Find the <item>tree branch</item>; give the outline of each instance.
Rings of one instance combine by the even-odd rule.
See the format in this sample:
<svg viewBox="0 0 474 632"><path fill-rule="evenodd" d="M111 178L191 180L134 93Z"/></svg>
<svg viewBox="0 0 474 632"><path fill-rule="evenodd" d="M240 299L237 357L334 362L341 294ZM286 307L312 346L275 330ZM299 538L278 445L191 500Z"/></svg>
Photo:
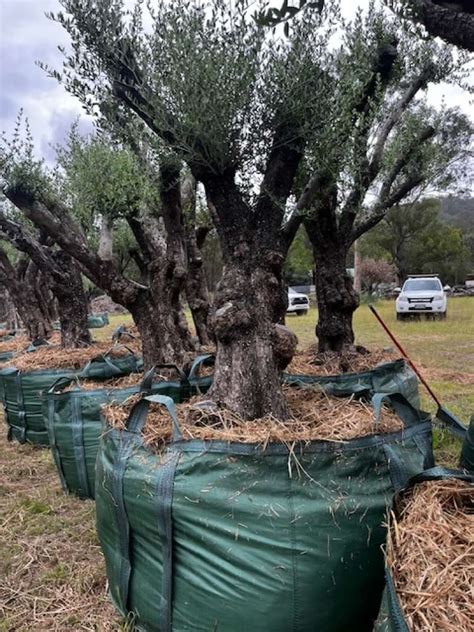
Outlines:
<svg viewBox="0 0 474 632"><path fill-rule="evenodd" d="M62 276L62 271L57 268L53 259L48 252L29 232L26 228L15 222L7 218L4 213L0 210L0 228L4 237L18 250L28 255L38 268L47 271L50 275Z"/></svg>
<svg viewBox="0 0 474 632"><path fill-rule="evenodd" d="M302 159L305 143L299 132L299 126L287 124L281 126L275 131L273 145L269 155L253 218L255 226L263 230L272 240L281 228L288 198L292 190L297 170ZM293 139L290 143L289 139Z"/></svg>
<svg viewBox="0 0 474 632"><path fill-rule="evenodd" d="M127 303L135 299L138 291L136 285L122 276L117 270L113 262L103 260L89 248L80 226L72 218L68 208L58 201L42 201L22 192L9 190L7 187L4 191L5 196L31 220L39 229L43 230L66 252L78 262L84 274L90 278L95 284L111 294L116 302Z"/></svg>
<svg viewBox="0 0 474 632"><path fill-rule="evenodd" d="M442 1L438 0L404 0L403 5L406 11L401 14L409 19L422 24L430 34L441 38L450 43L474 52L474 6L471 0ZM388 4L394 5L393 1Z"/></svg>
<svg viewBox="0 0 474 632"><path fill-rule="evenodd" d="M369 189L379 174L382 167L386 144L388 138L391 132L416 95L426 84L433 71L433 67L430 63L423 70L412 82L402 95L382 124L379 130L371 156L366 156L361 163L360 176L348 197L341 214L340 224L342 232L350 233L357 213Z"/></svg>
<svg viewBox="0 0 474 632"><path fill-rule="evenodd" d="M387 197L375 204L367 218L354 226L351 237L351 243L357 239L379 223L385 216L388 209L396 205L414 189L422 183L425 178L418 172L408 176L406 180L400 184L398 188Z"/></svg>
<svg viewBox="0 0 474 632"><path fill-rule="evenodd" d="M383 158L386 142L391 132L418 92L426 86L435 69L432 63L429 63L411 83L394 106L380 127L371 156L367 175L369 179L368 186L374 181L378 174L383 163Z"/></svg>

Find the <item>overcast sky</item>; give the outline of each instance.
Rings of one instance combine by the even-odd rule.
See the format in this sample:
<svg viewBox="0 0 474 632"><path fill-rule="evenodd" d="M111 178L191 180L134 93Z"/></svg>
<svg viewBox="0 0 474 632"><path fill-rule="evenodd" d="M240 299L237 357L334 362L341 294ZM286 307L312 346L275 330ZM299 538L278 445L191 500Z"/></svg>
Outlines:
<svg viewBox="0 0 474 632"><path fill-rule="evenodd" d="M60 70L62 56L56 46L68 43L67 35L61 27L45 17L44 12L59 10L60 6L57 0L0 0L0 130L11 132L17 112L22 108L30 121L37 148L39 154L49 160L53 158L54 153L50 146L61 142L74 119L81 114L81 105L71 96L53 79L49 79L43 71L35 65L35 61L40 60ZM467 94L460 89L445 85L437 87L430 92L430 101L437 103L444 93L448 106L459 105L474 117L474 109ZM354 12L357 5L368 6L368 0L342 0L344 13L349 14ZM90 129L90 124L84 119L80 128L85 131Z"/></svg>

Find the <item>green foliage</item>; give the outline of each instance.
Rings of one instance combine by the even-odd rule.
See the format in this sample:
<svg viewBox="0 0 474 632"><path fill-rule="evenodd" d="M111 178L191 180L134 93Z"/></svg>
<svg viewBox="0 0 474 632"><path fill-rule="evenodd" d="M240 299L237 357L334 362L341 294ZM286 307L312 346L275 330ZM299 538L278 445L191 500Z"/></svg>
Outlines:
<svg viewBox="0 0 474 632"><path fill-rule="evenodd" d="M108 216L114 219L125 217L130 213L135 213L151 194L149 185L134 156L130 150L115 146L102 137L81 138L73 128L65 148L58 148L58 182L64 198L68 200L80 219L90 223L98 216Z"/></svg>
<svg viewBox="0 0 474 632"><path fill-rule="evenodd" d="M454 184L467 178L472 150L472 123L458 108L447 109L443 104L437 109L426 105L426 85L447 81L454 83L461 81L465 74L467 60L465 56L454 54L450 47L414 38L399 28L397 21L371 3L368 12L358 11L353 21L344 24L342 45L333 55L333 63L328 70L332 83L332 88L320 95L325 102L324 119L307 152L303 180L316 171L323 173L338 189L339 210L343 208L353 192L360 189L363 193L353 211L366 217L375 201L383 202L391 192L401 189L406 182L412 183L405 194L427 187L443 190ZM410 84L423 73L425 77L419 97L411 102L398 119L383 146L380 161L368 183L364 183L369 165L373 159L378 136L387 118ZM420 140L420 135L426 133L426 137ZM394 60L390 69L390 59Z"/></svg>
<svg viewBox="0 0 474 632"><path fill-rule="evenodd" d="M304 228L300 227L290 248L285 262L284 269L285 280L290 284L303 284L312 283L313 257L312 249L308 237Z"/></svg>
<svg viewBox="0 0 474 632"><path fill-rule="evenodd" d="M62 4L68 13L53 16L71 35L73 54L67 54L62 73L49 71L81 100L89 112L95 112L138 82L145 97L132 96L132 109L142 112L150 127L170 145L180 159L217 174L241 170L250 190L253 176L269 153L273 131L278 128L281 133L280 144L292 144L300 137L309 137L320 124L320 96L325 84L321 66L332 29L331 20L327 19L325 28L320 29L322 19L317 12L309 12L304 18L295 18L290 39L275 38L271 30L260 27L249 12L256 4L247 0L170 3L162 0L149 7L151 28L144 30L141 8L130 14L119 0L86 2L82 0L64 0ZM126 62L127 70L119 69L117 56Z"/></svg>
<svg viewBox="0 0 474 632"><path fill-rule="evenodd" d="M26 195L35 199L41 199L53 195L53 183L43 161L36 158L34 154L34 145L28 120L24 118L22 109L16 119L13 133L10 140L3 134L0 140L0 181L2 190L6 187L13 192Z"/></svg>
<svg viewBox="0 0 474 632"><path fill-rule="evenodd" d="M284 23L284 31L286 36L289 37L289 21L305 8L310 9L315 9L322 13L325 5L325 0L318 0L315 2L310 2L307 0L299 0L296 6L288 3L288 0L284 0L280 8L275 7L259 9L254 14L254 19L259 26L275 27L280 24Z"/></svg>
<svg viewBox="0 0 474 632"><path fill-rule="evenodd" d="M409 273L439 273L443 283L462 283L468 268L469 253L463 242L462 234L460 230L448 225L439 218L439 201L427 199L415 204L396 207L390 210L383 221L363 238L362 251L365 256L383 256L396 265L400 283L404 280Z"/></svg>

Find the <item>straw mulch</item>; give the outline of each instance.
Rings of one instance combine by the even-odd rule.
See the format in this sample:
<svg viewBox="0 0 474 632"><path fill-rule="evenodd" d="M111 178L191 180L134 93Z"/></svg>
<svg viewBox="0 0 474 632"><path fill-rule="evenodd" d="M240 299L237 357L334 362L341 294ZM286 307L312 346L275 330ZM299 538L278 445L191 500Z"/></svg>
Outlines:
<svg viewBox="0 0 474 632"><path fill-rule="evenodd" d="M67 392L75 390L78 386L83 391L104 390L119 389L123 389L139 385L144 377L143 373L132 373L123 377L118 377L100 381L98 380L74 380L64 388L59 390L58 392Z"/></svg>
<svg viewBox="0 0 474 632"><path fill-rule="evenodd" d="M458 632L472 630L474 619L474 487L465 482L453 480L427 482L417 485L404 505L399 520L392 515L388 547L388 562L393 575L397 592L410 629L414 632Z"/></svg>
<svg viewBox="0 0 474 632"><path fill-rule="evenodd" d="M16 353L21 351L28 347L29 343L29 339L24 335L17 335L13 339L2 341L0 341L0 353L12 352Z"/></svg>
<svg viewBox="0 0 474 632"><path fill-rule="evenodd" d="M362 353L358 351L345 352L341 354L330 352L318 354L314 347L312 347L304 351L297 352L288 366L285 370L288 374L323 376L337 375L343 373L361 372L373 369L379 364L392 361L397 359L401 356L396 352L379 349L375 349L369 352Z"/></svg>
<svg viewBox="0 0 474 632"><path fill-rule="evenodd" d="M24 334L18 334L12 339L4 341L0 341L0 353L10 352L19 353L25 350L31 343L28 337ZM49 344L60 344L60 332L53 332L49 340Z"/></svg>
<svg viewBox="0 0 474 632"><path fill-rule="evenodd" d="M253 443L265 446L270 442L278 442L290 445L297 441L309 442L314 440L345 441L374 434L400 431L403 425L398 416L388 407L383 408L379 421L375 423L372 407L353 398L338 398L330 396L319 390L285 387L284 390L289 403L290 417L287 421L281 421L271 416L251 421L244 420L237 415L228 410L214 406L210 409L200 408L199 403L205 401L202 397L195 398L186 403L178 404L176 408L183 439L188 440L194 439L246 443ZM145 443L158 452L172 437L171 419L165 408L152 402L143 434ZM104 413L111 426L123 428L132 407L139 400L140 394L130 398L122 405L108 405L104 407Z"/></svg>
<svg viewBox="0 0 474 632"><path fill-rule="evenodd" d="M110 357L124 357L130 353L128 349L121 345L113 346L108 342L99 342L87 347L76 349L65 349L58 346L45 346L39 347L37 351L29 353L25 353L12 359L2 366L13 366L22 371L29 371L45 369L80 369L88 362L97 356L109 352Z"/></svg>
<svg viewBox="0 0 474 632"><path fill-rule="evenodd" d="M31 445L8 442L3 431L0 435L0 472L1 488L0 523L0 630L7 632L115 632L128 629L115 613L107 595L107 584L104 561L97 538L95 526L95 504L91 501L83 501L62 492L57 472L49 451L38 449Z"/></svg>

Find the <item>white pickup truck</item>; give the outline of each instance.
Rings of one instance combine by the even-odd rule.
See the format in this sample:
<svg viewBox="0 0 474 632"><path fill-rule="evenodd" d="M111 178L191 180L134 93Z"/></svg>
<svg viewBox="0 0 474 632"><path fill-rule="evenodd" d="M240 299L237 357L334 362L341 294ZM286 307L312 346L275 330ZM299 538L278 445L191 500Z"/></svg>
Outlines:
<svg viewBox="0 0 474 632"><path fill-rule="evenodd" d="M415 314L422 314L436 316L441 319L445 319L447 314L447 298L440 279L434 275L420 276L409 276L401 289L396 301L396 308L397 320L403 320L410 317Z"/></svg>
<svg viewBox="0 0 474 632"><path fill-rule="evenodd" d="M290 287L288 290L288 302L287 313L296 313L296 315L305 315L308 311L310 307L309 299L306 294L298 293Z"/></svg>

